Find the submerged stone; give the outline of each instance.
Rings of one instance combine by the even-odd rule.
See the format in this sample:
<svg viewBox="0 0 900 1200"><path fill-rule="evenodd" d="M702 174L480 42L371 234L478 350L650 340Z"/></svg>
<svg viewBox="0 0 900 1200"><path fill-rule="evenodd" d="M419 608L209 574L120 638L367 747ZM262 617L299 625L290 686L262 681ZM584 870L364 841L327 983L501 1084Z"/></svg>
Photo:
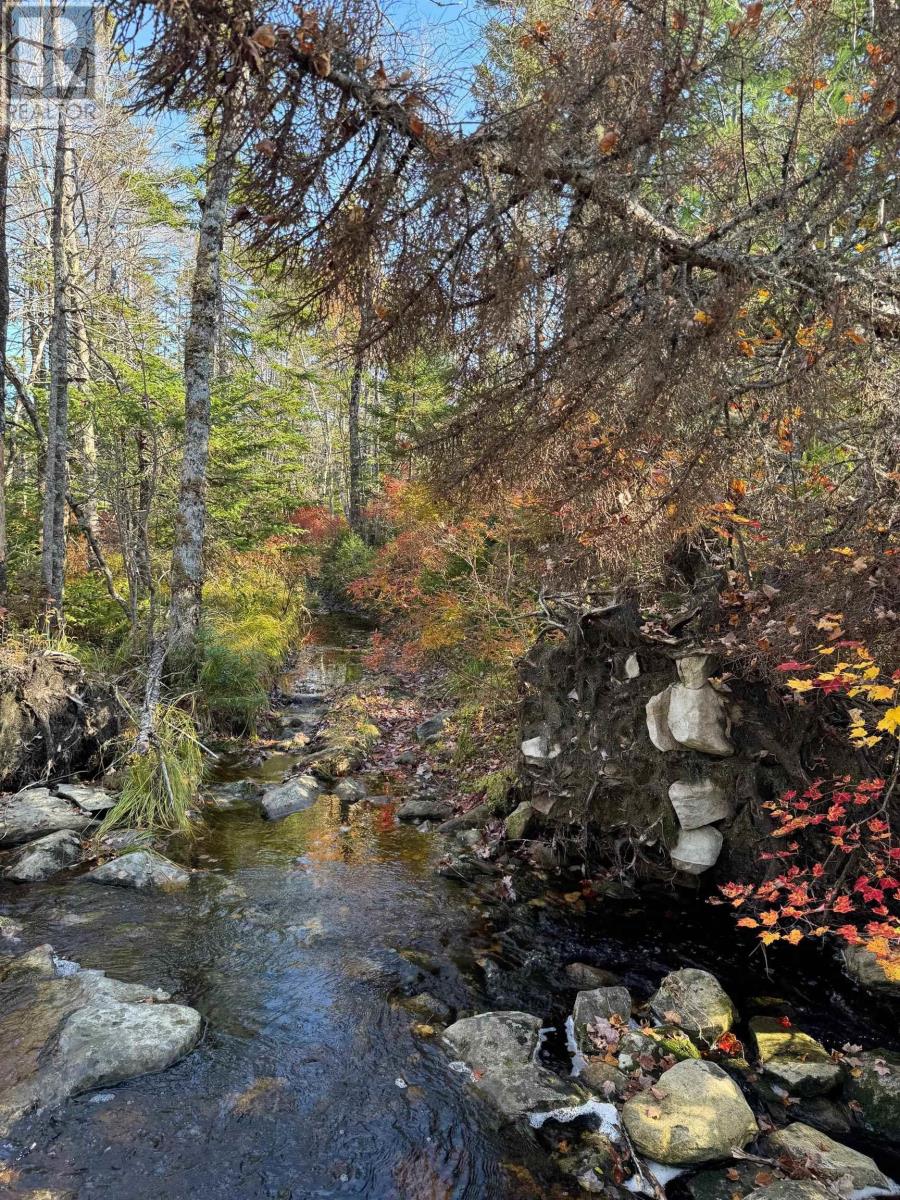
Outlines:
<svg viewBox="0 0 900 1200"><path fill-rule="evenodd" d="M411 799L400 805L397 810L397 818L401 821L435 820L442 821L449 817L452 812L451 806L443 801L423 797Z"/></svg>
<svg viewBox="0 0 900 1200"><path fill-rule="evenodd" d="M275 787L265 790L261 800L261 806L267 819L275 820L306 809L312 806L322 792L322 785L311 775L302 775L290 779Z"/></svg>

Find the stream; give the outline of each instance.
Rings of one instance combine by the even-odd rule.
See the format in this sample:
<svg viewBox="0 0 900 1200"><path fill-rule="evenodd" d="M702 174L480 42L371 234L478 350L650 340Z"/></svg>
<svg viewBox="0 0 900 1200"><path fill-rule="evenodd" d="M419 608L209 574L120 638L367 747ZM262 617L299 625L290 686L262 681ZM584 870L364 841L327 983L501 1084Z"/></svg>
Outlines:
<svg viewBox="0 0 900 1200"><path fill-rule="evenodd" d="M578 1187L550 1174L549 1162L529 1133L503 1128L462 1077L450 1070L438 1039L423 1036L403 998L427 991L458 1014L505 1007L535 1012L560 1027L575 994L562 969L577 958L608 966L643 998L673 966L698 965L713 969L736 1000L773 992L829 1045L847 1041L861 1001L848 984L797 974L788 990L766 978L760 959L751 963L709 907L648 912L627 901L610 902L608 921L587 918L559 903L507 904L435 874L442 839L395 820L390 796L351 805L325 794L307 810L271 823L250 803L206 810L198 837L168 853L202 872L182 892L149 892L68 882L0 889L0 910L26 922L29 945L49 941L60 955L124 980L160 986L201 1012L207 1025L199 1048L169 1070L84 1096L28 1121L0 1154L19 1174L7 1195L112 1200L285 1200L356 1196L384 1200L516 1200L522 1196L580 1196ZM359 671L358 628L333 620L319 622L282 689L305 693L335 686ZM244 779L270 783L297 761L297 755L277 754L256 765L249 754L221 759L209 778L211 790ZM866 1012L866 1044L895 1045L898 1035L889 1013ZM550 1038L547 1054L561 1056L562 1040Z"/></svg>

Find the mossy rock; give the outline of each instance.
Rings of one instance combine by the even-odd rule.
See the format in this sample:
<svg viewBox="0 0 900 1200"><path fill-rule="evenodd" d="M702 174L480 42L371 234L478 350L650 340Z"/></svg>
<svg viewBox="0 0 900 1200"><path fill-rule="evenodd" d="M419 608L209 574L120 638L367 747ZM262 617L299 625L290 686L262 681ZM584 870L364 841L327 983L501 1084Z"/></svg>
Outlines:
<svg viewBox="0 0 900 1200"><path fill-rule="evenodd" d="M666 1054L670 1054L680 1061L688 1059L701 1059L701 1054L699 1049L683 1030L673 1025L644 1029L645 1034L658 1044Z"/></svg>

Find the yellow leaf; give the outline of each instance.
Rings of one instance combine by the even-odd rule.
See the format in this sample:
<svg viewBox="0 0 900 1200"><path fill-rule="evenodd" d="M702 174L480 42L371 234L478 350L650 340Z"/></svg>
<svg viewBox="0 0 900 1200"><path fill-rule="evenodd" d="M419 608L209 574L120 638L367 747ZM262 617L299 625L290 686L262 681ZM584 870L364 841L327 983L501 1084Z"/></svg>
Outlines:
<svg viewBox="0 0 900 1200"><path fill-rule="evenodd" d="M868 696L871 701L888 701L894 699L895 690L885 685L876 685L868 688Z"/></svg>
<svg viewBox="0 0 900 1200"><path fill-rule="evenodd" d="M887 710L876 728L889 733L896 733L900 724L900 704Z"/></svg>
<svg viewBox="0 0 900 1200"><path fill-rule="evenodd" d="M781 939L782 934L769 930L768 931L764 931L758 936L764 945L769 945Z"/></svg>
<svg viewBox="0 0 900 1200"><path fill-rule="evenodd" d="M699 310L699 309L694 312L693 319L696 324L707 325L713 323L713 317L703 310Z"/></svg>
<svg viewBox="0 0 900 1200"><path fill-rule="evenodd" d="M798 944L803 939L804 935L799 929L794 929L785 936L785 940L794 945Z"/></svg>
<svg viewBox="0 0 900 1200"><path fill-rule="evenodd" d="M789 687L796 692L807 692L813 689L813 685L811 681L792 678L787 681Z"/></svg>

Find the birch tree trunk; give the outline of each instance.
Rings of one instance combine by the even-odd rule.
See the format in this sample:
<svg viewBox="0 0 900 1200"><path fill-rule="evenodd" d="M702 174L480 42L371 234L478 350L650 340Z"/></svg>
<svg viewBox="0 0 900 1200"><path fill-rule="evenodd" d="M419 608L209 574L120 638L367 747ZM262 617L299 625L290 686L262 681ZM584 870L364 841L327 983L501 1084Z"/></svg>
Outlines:
<svg viewBox="0 0 900 1200"><path fill-rule="evenodd" d="M69 257L73 218L72 210L74 183L71 165L65 99L57 101L57 127L52 198L51 244L53 271L53 308L49 343L50 375L46 457L44 477L43 530L41 569L46 629L48 633L58 632L62 623L65 564L68 431L70 261ZM54 55L61 63L60 8L54 5L50 10Z"/></svg>
<svg viewBox="0 0 900 1200"><path fill-rule="evenodd" d="M6 484L7 471L6 456L6 367L10 306L9 264L7 242L8 181L10 147L10 107L11 75L9 58L11 7L7 0L0 0L0 607L6 609L8 594ZM5 614L0 614L0 638L5 634Z"/></svg>
<svg viewBox="0 0 900 1200"><path fill-rule="evenodd" d="M221 308L221 261L230 187L240 138L238 123L240 88L225 105L210 162L206 193L203 201L184 355L185 413L184 445L170 578L169 653L186 666L195 657L204 577L203 547L206 518L206 487L210 429L210 393L216 346L216 330Z"/></svg>
<svg viewBox="0 0 900 1200"><path fill-rule="evenodd" d="M349 452L348 475L348 519L350 527L356 532L360 531L362 520L362 455L360 435L360 406L365 360L361 345L363 339L361 328L355 352L350 387L348 409L348 436Z"/></svg>

